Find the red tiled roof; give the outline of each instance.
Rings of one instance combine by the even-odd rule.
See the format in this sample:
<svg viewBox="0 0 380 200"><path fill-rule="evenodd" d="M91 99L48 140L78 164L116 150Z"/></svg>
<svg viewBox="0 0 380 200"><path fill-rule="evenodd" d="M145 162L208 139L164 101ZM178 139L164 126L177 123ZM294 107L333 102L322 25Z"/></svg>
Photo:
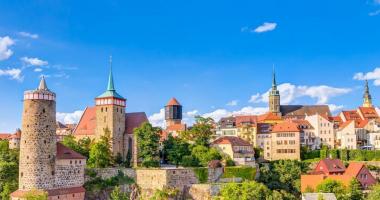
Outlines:
<svg viewBox="0 0 380 200"><path fill-rule="evenodd" d="M74 131L74 135L91 135L95 134L96 124L96 108L94 107L87 107L84 112L79 122Z"/></svg>
<svg viewBox="0 0 380 200"><path fill-rule="evenodd" d="M274 125L272 129L272 132L300 132L300 129L298 128L298 124L293 122L287 121L282 123L276 124Z"/></svg>
<svg viewBox="0 0 380 200"><path fill-rule="evenodd" d="M0 140L5 140L9 138L12 134L8 133L0 133Z"/></svg>
<svg viewBox="0 0 380 200"><path fill-rule="evenodd" d="M186 124L182 124L182 123L180 124L173 124L169 126L166 127L166 131L185 131L186 129Z"/></svg>
<svg viewBox="0 0 380 200"><path fill-rule="evenodd" d="M328 175L328 176L321 174L317 175L301 175L301 191L304 192L308 188L315 190L319 184L321 184L325 179L329 179L334 180L341 182L344 186L349 186L350 182L354 177L353 177L349 175Z"/></svg>
<svg viewBox="0 0 380 200"><path fill-rule="evenodd" d="M358 109L366 120L367 119L379 118L378 113L377 113L375 108L373 107L359 107Z"/></svg>
<svg viewBox="0 0 380 200"><path fill-rule="evenodd" d="M333 117L329 117L329 121L341 123L343 121L340 116L331 116Z"/></svg>
<svg viewBox="0 0 380 200"><path fill-rule="evenodd" d="M231 144L233 146L253 146L250 143L238 137L228 136L225 136L221 137L212 142L212 144Z"/></svg>
<svg viewBox="0 0 380 200"><path fill-rule="evenodd" d="M239 127L245 125L249 125L254 126L257 122L258 121L257 118L259 118L255 115L251 115L247 116L236 116L236 125Z"/></svg>
<svg viewBox="0 0 380 200"><path fill-rule="evenodd" d="M167 106L170 106L181 105L176 98L172 97L174 98L171 98L167 104Z"/></svg>
<svg viewBox="0 0 380 200"><path fill-rule="evenodd" d="M9 137L9 139L20 139L21 137L21 131L22 130L18 129L15 134L11 134Z"/></svg>
<svg viewBox="0 0 380 200"><path fill-rule="evenodd" d="M356 120L355 123L355 128L363 128L368 124L369 120Z"/></svg>
<svg viewBox="0 0 380 200"><path fill-rule="evenodd" d="M57 159L85 159L87 158L82 155L69 148L58 142L57 143Z"/></svg>
<svg viewBox="0 0 380 200"><path fill-rule="evenodd" d="M72 194L83 193L86 191L85 188L81 187L73 187L71 188L64 188L48 190L48 196L54 196L63 195ZM13 197L22 198L27 194L31 191L29 191L17 190L10 195Z"/></svg>
<svg viewBox="0 0 380 200"><path fill-rule="evenodd" d="M337 159L331 159L327 158L320 161L320 162L324 163L327 167L327 171L330 173L340 172L344 172L346 169L344 165L341 160ZM319 171L319 169L315 169L314 171Z"/></svg>
<svg viewBox="0 0 380 200"><path fill-rule="evenodd" d="M304 129L314 129L314 128L310 123L309 121L300 119L296 119L298 120L293 120L291 121L297 124L298 124L299 128L303 129L303 127L307 127Z"/></svg>
<svg viewBox="0 0 380 200"><path fill-rule="evenodd" d="M270 112L268 112L268 113L257 116L257 120L258 122L262 122L268 120L281 120L282 118L277 115Z"/></svg>
<svg viewBox="0 0 380 200"><path fill-rule="evenodd" d="M126 134L133 134L133 130L138 127L145 122L148 122L148 119L145 113L146 112L136 112L132 113L126 113L126 121L125 119L126 127Z"/></svg>
<svg viewBox="0 0 380 200"><path fill-rule="evenodd" d="M339 129L344 129L345 128L353 122L353 120L349 120L349 121L344 122L340 124L339 125Z"/></svg>
<svg viewBox="0 0 380 200"><path fill-rule="evenodd" d="M91 135L95 134L96 124L96 108L94 107L87 107L82 116L77 126L74 131L74 135ZM129 134L133 134L133 129L139 126L144 122L148 122L148 118L144 112L137 112L133 113L126 113L126 117L125 121L126 125L126 133Z"/></svg>
<svg viewBox="0 0 380 200"><path fill-rule="evenodd" d="M364 167L364 164L362 163L361 163L354 162L350 163L346 170L344 174L347 175L349 175L355 177L359 174L360 170Z"/></svg>
<svg viewBox="0 0 380 200"><path fill-rule="evenodd" d="M342 111L343 114L347 121L352 120L362 119L361 118L359 114L358 114L356 110L353 110L349 111Z"/></svg>

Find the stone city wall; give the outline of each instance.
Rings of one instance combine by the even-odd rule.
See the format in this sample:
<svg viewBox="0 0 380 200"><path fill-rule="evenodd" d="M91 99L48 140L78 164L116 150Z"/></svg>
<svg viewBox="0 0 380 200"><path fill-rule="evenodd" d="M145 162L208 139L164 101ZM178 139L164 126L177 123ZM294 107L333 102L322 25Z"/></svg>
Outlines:
<svg viewBox="0 0 380 200"><path fill-rule="evenodd" d="M56 164L55 187L57 188L61 188L78 187L83 185L84 183L84 169L86 164L85 160L73 159L58 159L60 160L56 160Z"/></svg>
<svg viewBox="0 0 380 200"><path fill-rule="evenodd" d="M193 200L211 200L213 196L215 196L219 194L221 186L217 184L195 184L191 186L189 190L188 197L189 198Z"/></svg>
<svg viewBox="0 0 380 200"><path fill-rule="evenodd" d="M127 176L135 180L136 180L136 170L131 168L96 168L92 169L89 170L93 170L97 175L97 177L101 177L103 179L108 179L112 177L117 176L119 171L123 172L125 176ZM86 175L85 178L85 180L86 182L92 179L92 178Z"/></svg>

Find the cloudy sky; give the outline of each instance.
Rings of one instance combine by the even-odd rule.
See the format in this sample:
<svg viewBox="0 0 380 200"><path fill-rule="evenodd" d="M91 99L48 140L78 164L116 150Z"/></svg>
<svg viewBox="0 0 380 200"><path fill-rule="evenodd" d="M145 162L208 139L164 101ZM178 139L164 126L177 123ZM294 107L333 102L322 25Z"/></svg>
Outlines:
<svg viewBox="0 0 380 200"><path fill-rule="evenodd" d="M57 107L58 119L67 123L76 122L86 107L94 105L94 98L105 90L109 66L108 59L112 54L116 87L119 93L128 99L127 112L145 111L155 125L162 125L163 113L161 109L173 95L183 104L187 123L195 115L211 116L217 119L225 115L253 114L267 111L267 92L271 84L272 65L275 66L283 104L328 104L334 112L344 109L353 109L362 103L363 79L369 79L375 105L380 101L380 0L326 1L253 1L249 0L233 1L178 1L173 0L107 1L56 1L1 0L0 5L0 88L1 93L0 132L10 132L20 127L23 91L37 87L39 77L43 75L47 77L48 86L58 94Z"/></svg>

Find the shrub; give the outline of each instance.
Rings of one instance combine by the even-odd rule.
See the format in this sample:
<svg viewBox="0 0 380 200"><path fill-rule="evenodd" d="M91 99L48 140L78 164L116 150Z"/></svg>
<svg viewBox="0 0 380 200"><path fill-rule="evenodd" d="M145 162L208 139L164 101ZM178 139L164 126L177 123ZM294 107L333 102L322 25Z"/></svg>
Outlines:
<svg viewBox="0 0 380 200"><path fill-rule="evenodd" d="M237 178L237 177L241 178L245 180L254 180L255 178L256 172L256 168L254 167L225 167L224 171L223 178Z"/></svg>
<svg viewBox="0 0 380 200"><path fill-rule="evenodd" d="M340 159L344 161L348 161L349 160L348 155L348 150L346 149L341 149L340 152Z"/></svg>
<svg viewBox="0 0 380 200"><path fill-rule="evenodd" d="M333 149L329 150L329 157L333 159L335 159L339 158L338 150L336 149Z"/></svg>
<svg viewBox="0 0 380 200"><path fill-rule="evenodd" d="M199 183L206 183L208 179L208 168L194 168L193 170L199 181Z"/></svg>
<svg viewBox="0 0 380 200"><path fill-rule="evenodd" d="M198 159L197 159L194 157L190 155L186 156L183 157L181 162L183 167L197 167L199 166L199 162Z"/></svg>

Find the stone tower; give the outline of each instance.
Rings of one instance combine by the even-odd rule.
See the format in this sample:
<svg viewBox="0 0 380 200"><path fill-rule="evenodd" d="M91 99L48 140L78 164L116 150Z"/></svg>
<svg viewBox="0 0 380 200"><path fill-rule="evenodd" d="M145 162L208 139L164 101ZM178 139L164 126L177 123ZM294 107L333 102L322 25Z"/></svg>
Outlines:
<svg viewBox="0 0 380 200"><path fill-rule="evenodd" d="M270 92L269 93L269 110L270 112L279 116L281 116L280 105L280 94L277 88L276 77L274 69L273 71L272 84L272 88Z"/></svg>
<svg viewBox="0 0 380 200"><path fill-rule="evenodd" d="M119 153L124 159L125 153L124 149L127 149L124 140L125 127L125 123L126 115L125 116L126 99L124 98L116 92L114 85L112 70L112 60L110 60L110 65L111 65L108 82L107 90L103 94L99 96L95 99L96 109L96 128L95 133L97 140L108 130L110 134L112 143L111 144L111 150L114 156L117 156Z"/></svg>
<svg viewBox="0 0 380 200"><path fill-rule="evenodd" d="M55 103L56 95L48 89L44 78L43 76L37 89L24 92L24 97L22 121L22 133L20 143L19 179L19 189L22 190L39 189L46 190L54 188L55 180L54 181L55 173L56 143L56 101Z"/></svg>
<svg viewBox="0 0 380 200"><path fill-rule="evenodd" d="M365 83L365 91L363 97L363 107L370 107L374 106L372 104L372 98L370 93L368 84L368 80L366 80Z"/></svg>
<svg viewBox="0 0 380 200"><path fill-rule="evenodd" d="M172 98L167 104L165 107L165 115L166 125L169 126L176 124L181 124L182 118L182 105L178 102L176 98Z"/></svg>

